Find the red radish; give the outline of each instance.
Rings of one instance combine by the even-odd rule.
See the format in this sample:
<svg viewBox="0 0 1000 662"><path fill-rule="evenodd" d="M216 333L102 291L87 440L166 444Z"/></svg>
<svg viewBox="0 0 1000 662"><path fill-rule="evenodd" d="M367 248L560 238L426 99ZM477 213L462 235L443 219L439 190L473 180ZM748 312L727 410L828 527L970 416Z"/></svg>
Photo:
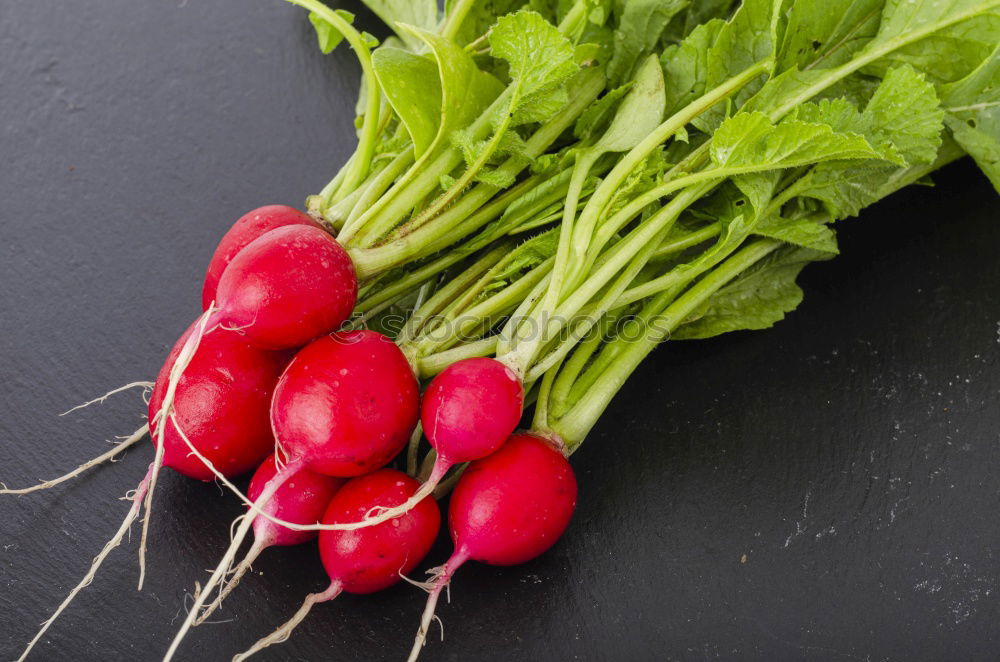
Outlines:
<svg viewBox="0 0 1000 662"><path fill-rule="evenodd" d="M29 643L20 660L24 659L50 626L81 590L90 584L107 555L120 544L145 504L146 513L140 546L140 590L144 581L146 543L151 502L160 468L165 465L191 477L207 481L213 475L199 460L189 457L192 448L214 463L223 475L235 475L249 470L273 449L273 438L268 421L269 404L274 387L289 357L288 352L271 352L253 348L237 332L222 330L204 336L207 317L203 316L187 329L171 350L154 386L149 405L149 427L157 452L145 476L130 497L132 505L119 529L93 561L82 581L75 587ZM203 351L194 354L200 344Z"/></svg>
<svg viewBox="0 0 1000 662"><path fill-rule="evenodd" d="M272 230L252 241L238 252L222 273L216 292L216 308L206 328L222 325L239 328L250 344L267 349L281 349L298 347L323 334L336 330L353 311L357 293L357 282L352 262L345 250L326 232L315 227L292 225Z"/></svg>
<svg viewBox="0 0 1000 662"><path fill-rule="evenodd" d="M279 380L271 403L271 420L276 439L288 458L286 466L269 480L253 505L257 509L267 504L277 490L290 476L303 467L324 474L345 477L359 475L378 469L402 449L417 421L419 401L418 385L409 364L400 349L387 337L373 331L349 331L325 336L314 341L298 352ZM221 580L250 528L251 518L245 518L234 534L232 543L194 603L164 658L164 662L170 660L201 609L207 596ZM253 248L252 244L234 260L233 265ZM286 229L278 229L262 237L259 242ZM230 273L228 269L220 287L220 293Z"/></svg>
<svg viewBox="0 0 1000 662"><path fill-rule="evenodd" d="M282 520L304 525L318 523L335 493L341 488L346 480L316 473L305 468L301 468L279 487L269 502L260 507L262 511ZM318 532L314 530L293 530L258 515L253 522L254 543L244 558L235 568L214 602L205 609L195 622L195 626L204 621L221 603L236 586L263 550L272 546L290 546L305 543L317 537ZM266 485L278 472L274 454L262 462L251 479L247 492L249 500L256 500L262 493Z"/></svg>
<svg viewBox="0 0 1000 662"><path fill-rule="evenodd" d="M517 426L522 413L524 393L521 383L515 373L501 362L488 358L469 358L452 364L433 379L424 393L421 405L421 420L424 431L436 452L435 463L428 479L413 497L397 507L370 514L367 519L343 525L343 529L360 528L379 524L402 514L432 492L452 466L485 457L501 447Z"/></svg>
<svg viewBox="0 0 1000 662"><path fill-rule="evenodd" d="M425 433L437 453L435 469L482 458L496 451L512 433L519 422L522 412L524 392L520 381L515 373L502 363L490 358L471 358L455 362L434 378L426 390L422 402L421 419Z"/></svg>
<svg viewBox="0 0 1000 662"><path fill-rule="evenodd" d="M202 306L205 311L216 298L216 290L223 272L231 260L249 243L270 230L290 225L320 226L311 216L290 206L282 205L266 205L248 212L237 220L220 241L209 263L205 277L202 295Z"/></svg>
<svg viewBox="0 0 1000 662"><path fill-rule="evenodd" d="M449 509L449 522L454 551L448 561L439 569L408 661L416 660L425 641L439 596L457 569L469 559L496 565L514 565L533 559L551 547L566 529L576 505L577 485L574 473L567 459L547 441L529 434L513 435L496 453L470 464L458 482L452 494Z"/></svg>
<svg viewBox="0 0 1000 662"><path fill-rule="evenodd" d="M204 336L178 382L172 406L180 428L201 453L225 476L236 476L251 470L273 451L274 441L269 419L271 397L276 384L291 356L289 352L272 352L251 347L236 331L219 330ZM164 443L163 465L197 480L210 481L215 475L202 461L191 454L189 447L173 425L168 425L160 432L160 414L172 370L183 347L196 329L192 324L173 347L157 378L148 406L151 434L154 444Z"/></svg>
<svg viewBox="0 0 1000 662"><path fill-rule="evenodd" d="M417 421L419 402L419 388L410 366L402 352L387 336L371 331L349 331L320 338L301 350L287 367L276 388L271 409L271 419L276 438L292 462L302 460L312 470L330 475L346 477L364 474L383 466L403 448Z"/></svg>
<svg viewBox="0 0 1000 662"><path fill-rule="evenodd" d="M325 591L307 596L302 606L291 619L270 635L260 640L247 651L233 658L234 662L243 659L272 644L286 641L296 625L302 621L314 604L331 600L341 593L366 594L382 590L396 583L425 557L437 536L441 518L437 503L431 498L425 498L393 522L354 531L321 531L319 544L321 558L331 582ZM323 518L324 524L356 521L373 508L389 508L404 502L419 490L420 484L405 474L391 469L383 469L351 480L333 497Z"/></svg>
<svg viewBox="0 0 1000 662"><path fill-rule="evenodd" d="M277 518L299 524L312 524L320 521L332 497L346 483L344 479L324 475L302 468L289 478L275 493L271 501L261 507L263 511ZM318 531L297 531L275 523L264 517L257 517L253 523L255 541L265 541L265 546L289 546L302 544L318 537ZM271 456L265 460L254 474L248 487L247 496L255 501L263 491L266 484L278 471L275 456Z"/></svg>

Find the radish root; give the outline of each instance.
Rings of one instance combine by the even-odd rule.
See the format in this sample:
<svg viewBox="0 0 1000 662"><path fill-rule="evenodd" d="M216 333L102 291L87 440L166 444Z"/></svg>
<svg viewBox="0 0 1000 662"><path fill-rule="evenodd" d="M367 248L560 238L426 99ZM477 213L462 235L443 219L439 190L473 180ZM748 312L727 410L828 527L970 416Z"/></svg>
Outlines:
<svg viewBox="0 0 1000 662"><path fill-rule="evenodd" d="M197 595L193 604L164 657L162 662L169 662L175 654L180 644L204 606L205 601L219 583L234 560L239 547L250 530L254 518L248 515L240 516L244 518L237 530L230 545L219 564L217 565L208 581ZM290 463L270 480L263 491L254 503L253 508L259 512L260 507L266 505L285 481L301 468L302 462L296 461Z"/></svg>
<svg viewBox="0 0 1000 662"><path fill-rule="evenodd" d="M430 592L426 606L407 662L416 662L423 647L432 622L437 619L440 624L440 619L434 614L441 592L447 588L454 573L468 558L463 554L457 551L443 566L431 570L429 574L436 575L433 580L433 587Z"/></svg>
<svg viewBox="0 0 1000 662"><path fill-rule="evenodd" d="M41 482L35 485L24 488L10 489L0 482L0 494L22 495L50 488L75 477L90 468L101 464L113 458L142 439L148 431L148 424L141 427L129 436L125 438L108 451L80 465L73 470L59 477Z"/></svg>
<svg viewBox="0 0 1000 662"><path fill-rule="evenodd" d="M301 524L284 520L262 510L235 485L230 481L202 454L194 446L180 427L172 414L171 420L179 434L189 448L189 454L202 461L220 483L227 488L250 509L249 515L261 516L273 523L295 531L327 531L354 530L375 525L404 514L411 509L424 498L433 493L438 481L447 471L448 467L444 465L439 476L432 475L411 498L399 506L383 511L377 507L370 510L365 519L355 522L331 524Z"/></svg>
<svg viewBox="0 0 1000 662"><path fill-rule="evenodd" d="M265 548L264 544L258 539L250 549L242 561L231 571L231 576L225 583L220 585L220 590L218 596L213 602L203 609L194 622L192 626L200 626L214 611L220 607L223 601L236 587L242 578L251 568L253 563Z"/></svg>
<svg viewBox="0 0 1000 662"><path fill-rule="evenodd" d="M60 418L72 412L89 406L96 403L102 403L110 396L130 389L140 387L145 391L151 390L154 386L154 382L142 381L136 381L114 389L99 397L74 407L60 414Z"/></svg>
<svg viewBox="0 0 1000 662"><path fill-rule="evenodd" d="M120 544L138 515L149 484L157 468L153 462L149 468L146 475L136 489L131 499L132 505L116 534L107 542L101 552L94 558L88 571L84 577L68 595L49 619L43 622L40 629L29 643L16 662L23 662L37 643L52 624L76 597L78 593L91 584L99 568L110 552Z"/></svg>
<svg viewBox="0 0 1000 662"><path fill-rule="evenodd" d="M177 388L185 370L190 363L203 337L208 331L208 325L216 309L213 302L196 323L195 327L183 346L170 370L167 387L159 410L150 425L157 421L161 423L156 432L156 453L154 463L157 469L152 475L144 502L145 515L142 520L142 531L139 552L139 562L140 570L138 582L138 590L142 590L145 574L145 555L147 544L152 501L156 486L159 469L162 465L165 448L165 437L166 421L168 417L173 418L173 406Z"/></svg>
<svg viewBox="0 0 1000 662"><path fill-rule="evenodd" d="M339 582L333 582L325 591L307 595L301 607L290 619L270 634L259 640L249 649L233 657L231 662L239 662L244 660L263 649L274 644L279 644L287 641L297 625L304 619L315 604L332 600L340 594L342 587Z"/></svg>

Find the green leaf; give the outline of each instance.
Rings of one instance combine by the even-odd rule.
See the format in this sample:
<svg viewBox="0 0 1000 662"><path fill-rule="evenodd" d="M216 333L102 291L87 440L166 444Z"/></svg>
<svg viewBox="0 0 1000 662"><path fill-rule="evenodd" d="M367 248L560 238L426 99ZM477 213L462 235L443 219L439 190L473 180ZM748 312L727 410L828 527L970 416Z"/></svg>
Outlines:
<svg viewBox="0 0 1000 662"><path fill-rule="evenodd" d="M889 70L865 109L865 115L869 117L879 142L890 142L908 163L932 162L940 146L943 114L934 88L924 77L908 65Z"/></svg>
<svg viewBox="0 0 1000 662"><path fill-rule="evenodd" d="M880 199L880 186L886 179L901 168L882 162L877 161L853 162L833 162L824 163L811 170L794 184L796 195L821 201L835 219L841 219L857 215L862 208Z"/></svg>
<svg viewBox="0 0 1000 662"><path fill-rule="evenodd" d="M519 100L513 111L511 125L516 126L538 122L543 122L554 116L569 100L569 92L565 87L559 86L549 89L544 89L529 95Z"/></svg>
<svg viewBox="0 0 1000 662"><path fill-rule="evenodd" d="M476 0L456 32L456 41L460 44L467 44L487 33L500 17L531 5L532 3L525 0ZM445 5L445 14L451 14L454 3L458 0L446 0ZM404 2L407 0L394 0L398 2Z"/></svg>
<svg viewBox="0 0 1000 662"><path fill-rule="evenodd" d="M590 137L604 131L613 117L619 104L631 87L630 82L609 91L597 101L589 106L579 117L574 127L574 136L579 139Z"/></svg>
<svg viewBox="0 0 1000 662"><path fill-rule="evenodd" d="M880 158L881 154L860 135L849 133L837 133L829 125L790 120L774 125L762 112L738 113L726 120L714 134L710 150L712 161L720 171L736 174L782 168L798 167L822 161L838 159L867 159Z"/></svg>
<svg viewBox="0 0 1000 662"><path fill-rule="evenodd" d="M492 76L481 71L469 55L454 42L415 26L401 24L400 29L411 34L425 43L430 50L437 64L440 94L440 118L438 122L438 132L427 149L428 154L447 143L456 131L464 129L488 107L502 93L503 85Z"/></svg>
<svg viewBox="0 0 1000 662"><path fill-rule="evenodd" d="M836 131L861 134L873 145L882 149L884 158L901 164L933 161L940 145L943 115L935 89L923 76L907 65L888 70L885 78L873 92L863 113L844 98L824 99L816 103L804 103L794 110L791 116L802 121L827 124Z"/></svg>
<svg viewBox="0 0 1000 662"><path fill-rule="evenodd" d="M716 41L719 33L726 23L720 19L714 19L696 27L681 43L665 49L661 57L661 63L664 69L664 77L667 82L666 93L667 99L666 106L668 115L675 113L705 92L708 75L708 64L709 50Z"/></svg>
<svg viewBox="0 0 1000 662"><path fill-rule="evenodd" d="M664 46L676 44L682 41L699 26L715 18L730 16L733 12L734 6L739 4L739 0L698 0L689 4L686 8L676 16L661 36L661 42Z"/></svg>
<svg viewBox="0 0 1000 662"><path fill-rule="evenodd" d="M934 89L923 77L907 65L888 71L886 77L875 91L864 111L859 111L844 99L823 100L816 104L808 103L797 108L793 116L804 121L827 123L837 132L850 132L862 135L881 151L883 160L859 161L828 161L818 165L792 185L794 194L821 201L833 217L838 219L856 215L862 208L885 196L880 191L881 184L899 169L887 161L900 165L932 162L936 158L941 144L942 112Z"/></svg>
<svg viewBox="0 0 1000 662"><path fill-rule="evenodd" d="M410 50L419 51L423 45L422 40L410 31L400 29L398 24L402 23L430 31L435 31L438 23L438 5L437 0L361 0L365 5L389 27L394 30Z"/></svg>
<svg viewBox="0 0 1000 662"><path fill-rule="evenodd" d="M334 50L344 38L343 34L334 26L314 12L310 12L308 17L315 30L318 40L319 48L324 54L328 54ZM351 13L345 10L337 9L335 13L349 23L353 23L355 16Z"/></svg>
<svg viewBox="0 0 1000 662"><path fill-rule="evenodd" d="M804 1L790 2L787 9L787 23L778 51L776 71L784 71L794 67L800 69L822 67L826 68L838 66L848 61L874 37L878 30L885 0L845 0L832 7L828 2Z"/></svg>
<svg viewBox="0 0 1000 662"><path fill-rule="evenodd" d="M777 29L779 22L775 12L779 4L771 0L744 0L739 8L720 30L714 44L708 49L706 61L706 90L712 89L773 54ZM711 133L731 111L740 107L763 85L763 78L758 79L746 85L730 98L728 104L717 104L694 120L692 124L704 132Z"/></svg>
<svg viewBox="0 0 1000 662"><path fill-rule="evenodd" d="M661 58L668 90L667 115L672 114L700 96L773 54L773 40L778 21L773 12L775 6L772 0L745 0L728 21L714 19L697 27L678 45L666 49ZM693 120L692 124L701 131L711 133L731 111L739 107L759 90L764 81L759 78L742 88L725 103L717 104Z"/></svg>
<svg viewBox="0 0 1000 662"><path fill-rule="evenodd" d="M439 132L442 115L442 94L437 64L432 60L402 49L382 47L372 53L373 68L380 85L390 104L405 126L413 143L415 157L419 158L433 143Z"/></svg>
<svg viewBox="0 0 1000 662"><path fill-rule="evenodd" d="M754 229L754 234L779 240L794 245L836 255L839 252L835 232L825 223L831 219L827 214L816 216L809 216L802 218L788 218L778 215L774 215L760 222Z"/></svg>
<svg viewBox="0 0 1000 662"><path fill-rule="evenodd" d="M942 87L941 94L946 113L946 122L955 139L976 162L1000 193L1000 45L996 50L975 70L963 79Z"/></svg>
<svg viewBox="0 0 1000 662"><path fill-rule="evenodd" d="M558 243L558 233L550 230L533 237L519 245L513 252L505 268L498 272L495 279L505 281L509 281L512 277L537 265L556 254Z"/></svg>
<svg viewBox="0 0 1000 662"><path fill-rule="evenodd" d="M895 63L907 63L936 81L951 82L966 76L988 56L996 46L1000 32L1000 4L994 0L886 0L878 33L862 52L877 53L883 49L899 45L873 65L870 70L879 73Z"/></svg>
<svg viewBox="0 0 1000 662"><path fill-rule="evenodd" d="M632 0L625 3L614 34L614 51L608 66L608 78L615 84L621 84L627 80L639 61L656 46L662 33L673 17L686 8L690 0Z"/></svg>
<svg viewBox="0 0 1000 662"><path fill-rule="evenodd" d="M573 47L570 41L556 28L535 12L521 10L513 14L501 17L490 32L489 41L493 56L508 62L514 99L518 101L555 89L579 69L573 60Z"/></svg>
<svg viewBox="0 0 1000 662"><path fill-rule="evenodd" d="M736 330L757 330L771 327L800 304L804 295L795 281L804 266L813 261L827 259L831 254L800 248L784 248L777 251L749 269L713 295L699 317L678 328L671 337L675 339L692 339L707 338Z"/></svg>
<svg viewBox="0 0 1000 662"><path fill-rule="evenodd" d="M644 139L662 122L665 103L665 86L661 66L656 56L649 56L638 71L631 88L619 107L608 128L593 148L603 152L621 152L631 149Z"/></svg>

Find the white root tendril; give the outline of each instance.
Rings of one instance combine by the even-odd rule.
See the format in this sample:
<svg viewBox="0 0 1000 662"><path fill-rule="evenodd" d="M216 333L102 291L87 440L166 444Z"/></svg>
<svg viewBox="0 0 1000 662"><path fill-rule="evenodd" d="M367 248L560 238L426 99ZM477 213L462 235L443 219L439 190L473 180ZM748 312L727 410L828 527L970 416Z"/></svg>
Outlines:
<svg viewBox="0 0 1000 662"><path fill-rule="evenodd" d="M254 518L249 513L241 516L243 519L236 531L232 542L202 590L198 595L163 659L163 662L169 662L175 654L180 644L193 624L204 605L205 601L223 578L226 571L232 563L240 545L250 530ZM290 463L282 472L278 473L268 481L259 497L252 505L251 512L260 512L260 508L267 504L284 482L298 471L302 465L301 461Z"/></svg>
<svg viewBox="0 0 1000 662"><path fill-rule="evenodd" d="M165 449L165 440L166 418L174 418L173 406L177 388L185 370L193 358L204 335L209 331L208 324L213 314L217 311L213 301L203 315L199 318L170 369L168 383L159 410L149 424L160 423L155 433L157 438L155 463L157 470L152 475L144 503L145 514L142 520L142 531L139 552L139 562L140 570L138 582L138 590L142 590L145 574L145 559L152 502L157 482L158 470L162 466Z"/></svg>
<svg viewBox="0 0 1000 662"><path fill-rule="evenodd" d="M457 552L442 566L427 571L433 578L431 583L433 587L430 592L411 651L406 662L416 662L425 643L431 624L436 620L441 627L441 635L443 640L444 632L443 622L435 613L437 603L443 590L449 588L450 579L454 573L467 559L463 552ZM450 603L450 589L448 599Z"/></svg>
<svg viewBox="0 0 1000 662"><path fill-rule="evenodd" d="M301 607L292 617L273 632L257 641L251 648L233 657L231 662L239 662L249 657L270 645L282 643L288 640L297 625L304 619L315 604L332 600L341 592L342 588L339 582L333 582L323 593L315 593L307 595Z"/></svg>
<svg viewBox="0 0 1000 662"><path fill-rule="evenodd" d="M375 517L355 522L331 524L301 524L284 520L262 510L213 465L211 461L198 451L182 429L172 413L170 419L181 438L188 446L189 454L200 460L214 475L217 480L229 490L250 509L248 515L262 516L271 522L294 531L338 531L359 529L375 525L404 514L435 490L434 475L411 497L401 505L382 513Z"/></svg>
<svg viewBox="0 0 1000 662"><path fill-rule="evenodd" d="M90 468L111 460L116 456L135 444L143 438L149 429L148 424L142 426L131 435L125 438L108 451L80 465L73 470L59 477L41 482L35 485L24 488L10 489L0 482L0 494L22 495L49 488L71 479Z"/></svg>
<svg viewBox="0 0 1000 662"><path fill-rule="evenodd" d="M252 564L266 547L259 541L255 541L245 557L236 567L231 570L231 575L227 581L221 582L218 595L214 601L202 610L198 616L192 625L196 627L202 624L215 610L219 608L224 600L236 587L245 574L252 569Z"/></svg>
<svg viewBox="0 0 1000 662"><path fill-rule="evenodd" d="M151 464L146 475L135 490L132 501L132 505L117 532L105 545L101 551L93 560L88 571L83 578L66 597L49 619L43 622L40 629L29 643L16 662L23 662L37 643L52 624L69 605L79 592L91 584L100 566L113 549L120 545L123 539L138 515L142 505L142 501L156 466Z"/></svg>
<svg viewBox="0 0 1000 662"><path fill-rule="evenodd" d="M142 387L144 394L155 386L153 382L143 381L136 381L114 389L97 398L91 400L82 404L76 406L58 415L62 417L74 411L85 408L93 404L102 403L110 396L133 388Z"/></svg>

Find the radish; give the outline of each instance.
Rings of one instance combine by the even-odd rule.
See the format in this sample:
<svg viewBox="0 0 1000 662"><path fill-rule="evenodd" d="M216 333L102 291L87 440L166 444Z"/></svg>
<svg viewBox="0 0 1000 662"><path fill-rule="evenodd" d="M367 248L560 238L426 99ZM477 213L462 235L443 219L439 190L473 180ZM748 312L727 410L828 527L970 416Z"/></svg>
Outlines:
<svg viewBox="0 0 1000 662"><path fill-rule="evenodd" d="M239 218L221 239L209 263L205 277L202 294L202 310L207 310L216 297L216 290L220 279L226 267L241 250L252 241L271 230L288 225L301 225L321 227L311 216L292 207L284 205L266 205L248 212Z"/></svg>
<svg viewBox="0 0 1000 662"><path fill-rule="evenodd" d="M312 470L334 476L349 477L367 473L384 465L402 449L417 421L419 402L418 384L404 355L388 337L372 331L349 331L320 338L301 350L289 365L276 387L271 410L271 419L276 438L288 454L290 463L300 459Z"/></svg>
<svg viewBox="0 0 1000 662"><path fill-rule="evenodd" d="M290 352L274 352L252 348L237 332L220 330L204 336L196 353L179 379L172 405L179 427L213 466L227 476L241 475L254 468L274 449L274 439L269 420L270 401L275 385L291 357ZM188 477L203 481L213 480L214 474L201 459L192 456L187 445L174 426L165 426L161 433L161 411L170 380L170 374L182 349L195 330L193 325L184 334L171 351L157 378L148 406L148 417L154 445L164 444L163 464Z"/></svg>
<svg viewBox="0 0 1000 662"><path fill-rule="evenodd" d="M248 657L269 645L286 641L294 629L305 617L314 604L331 600L341 593L366 594L382 590L396 583L425 557L437 536L440 526L440 510L433 498L425 498L392 522L354 531L321 531L319 538L319 548L322 561L330 580L330 586L325 591L307 596L302 606L290 620L245 652L233 658L234 662ZM389 508L404 502L418 491L420 484L405 474L391 469L383 469L349 481L331 500L323 518L324 524L355 521L374 508Z"/></svg>
<svg viewBox="0 0 1000 662"><path fill-rule="evenodd" d="M216 305L209 319L208 328L220 325L239 328L250 344L267 349L284 349L302 346L309 341L340 326L353 311L357 292L357 282L350 257L330 235L319 228L292 224L269 231L246 245L230 262L223 272L216 291Z"/></svg>
<svg viewBox="0 0 1000 662"><path fill-rule="evenodd" d="M400 349L387 336L371 331L348 331L319 338L299 351L280 378L271 403L271 422L276 439L289 461L266 485L253 503L252 512L259 513L288 478L303 467L324 474L343 477L355 476L380 468L402 449L417 422L419 402L418 384L410 366ZM221 580L249 530L253 518L245 517L233 536L233 541L195 601L164 658L170 660L202 607L207 596ZM259 241L290 228L282 228L265 235ZM244 256L244 251L234 260L233 265ZM228 270L220 287L220 292L229 274Z"/></svg>
<svg viewBox="0 0 1000 662"><path fill-rule="evenodd" d="M158 473L162 466L168 466L183 474L202 480L212 478L199 459L196 465L189 456L189 446L220 466L215 469L224 475L235 475L249 470L273 448L273 438L268 420L269 404L274 387L289 358L288 352L274 352L253 348L237 332L222 330L204 336L206 317L202 316L176 342L158 376L149 405L149 427L157 452L145 476L130 497L132 505L119 529L94 560L83 580L77 585L29 643L19 660L23 660L48 628L83 588L89 585L106 556L119 545L145 503L146 512L140 546L140 591L143 583L145 568L145 548L148 532L149 513ZM198 338L203 351L193 354L192 338Z"/></svg>
<svg viewBox="0 0 1000 662"><path fill-rule="evenodd" d="M262 511L275 517L298 524L311 524L319 522L331 499L344 483L344 479L332 477L317 473L303 467L296 472L275 492L271 500L261 507ZM244 558L235 568L214 602L205 609L195 622L195 626L202 623L221 603L236 586L263 550L272 546L290 546L305 543L317 537L318 533L313 530L293 530L275 523L263 516L257 516L253 522L254 543ZM273 455L262 462L251 479L247 493L250 500L256 500L264 490L267 482L277 474L279 468Z"/></svg>
<svg viewBox="0 0 1000 662"><path fill-rule="evenodd" d="M524 393L521 383L514 372L499 361L488 358L470 358L452 364L433 379L424 393L421 405L421 421L423 429L436 453L434 464L428 479L410 499L394 508L374 512L360 521L341 524L338 529L346 530L376 525L401 515L432 492L452 466L485 457L500 448L517 426L522 413Z"/></svg>
<svg viewBox="0 0 1000 662"><path fill-rule="evenodd" d="M450 532L455 547L452 555L442 567L436 570L430 594L408 662L416 660L425 641L440 594L460 566L470 559L494 565L515 565L535 558L551 547L566 529L576 505L577 483L573 470L564 455L546 440L529 434L515 434L495 453L469 464L452 493L449 509Z"/></svg>

